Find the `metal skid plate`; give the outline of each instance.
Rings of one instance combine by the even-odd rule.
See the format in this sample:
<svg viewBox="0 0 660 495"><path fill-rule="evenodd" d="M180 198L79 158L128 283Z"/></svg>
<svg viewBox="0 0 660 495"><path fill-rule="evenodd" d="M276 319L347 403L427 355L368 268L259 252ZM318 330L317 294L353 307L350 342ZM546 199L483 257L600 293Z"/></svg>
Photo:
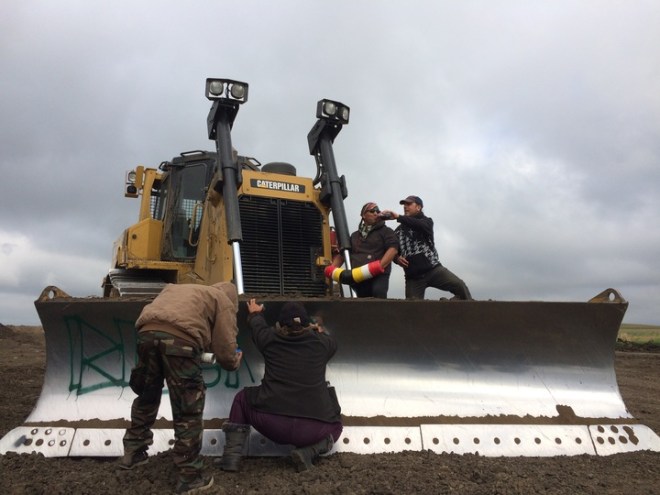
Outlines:
<svg viewBox="0 0 660 495"><path fill-rule="evenodd" d="M59 427L34 427L24 426L15 428L5 435L0 441L0 454L4 455L8 452L15 452L21 454L39 453L47 457L66 457L69 453L74 436L76 432L75 428Z"/></svg>
<svg viewBox="0 0 660 495"><path fill-rule="evenodd" d="M595 454L587 426L577 425L422 425L421 429L425 449L438 453L475 454L492 457L503 456L547 456Z"/></svg>
<svg viewBox="0 0 660 495"><path fill-rule="evenodd" d="M594 442L595 450L598 455L610 455L618 453L645 450L660 452L660 437L655 432L645 425L634 424L634 425L619 425L604 425L590 426L589 429Z"/></svg>
<svg viewBox="0 0 660 495"><path fill-rule="evenodd" d="M92 456L117 457L122 456L124 452L122 440L125 432L125 429L106 429L78 428L76 432L69 455L73 457L88 457ZM163 429L153 429L153 443L149 448L149 454L155 454L170 449L174 442L174 437L173 430Z"/></svg>
<svg viewBox="0 0 660 495"><path fill-rule="evenodd" d="M542 425L444 424L415 427L345 427L340 438L329 454L347 452L366 454L395 453L405 451L431 451L436 453L473 454L490 457L509 457L526 456L541 457L583 455L607 455L644 450L660 451L660 438L649 428L643 425ZM15 452L23 454L40 453L47 457L118 457L124 454L122 441L125 430L114 428L107 429L48 427L17 427L0 440L0 454ZM244 453L253 457L287 456L293 447L274 443L253 429ZM206 429L203 437L202 456L221 456L224 450L224 435L221 429ZM174 442L174 432L170 429L153 429L153 443L148 450L151 456L170 449Z"/></svg>
<svg viewBox="0 0 660 495"><path fill-rule="evenodd" d="M247 448L247 455L258 457L271 457L284 456L288 455L293 448L291 445L282 445L273 442L259 433L252 428Z"/></svg>
<svg viewBox="0 0 660 495"><path fill-rule="evenodd" d="M361 454L373 454L395 452L401 452L407 450L419 451L423 449L421 430L417 427L345 427L339 440L335 445L332 452L351 452Z"/></svg>
<svg viewBox="0 0 660 495"><path fill-rule="evenodd" d="M474 454L491 457L500 457L531 456L535 457L568 456L585 454L596 455L607 455L644 450L660 451L660 438L647 426L637 424L597 425L497 425L490 424L471 425L422 425L421 429L424 449L439 453Z"/></svg>

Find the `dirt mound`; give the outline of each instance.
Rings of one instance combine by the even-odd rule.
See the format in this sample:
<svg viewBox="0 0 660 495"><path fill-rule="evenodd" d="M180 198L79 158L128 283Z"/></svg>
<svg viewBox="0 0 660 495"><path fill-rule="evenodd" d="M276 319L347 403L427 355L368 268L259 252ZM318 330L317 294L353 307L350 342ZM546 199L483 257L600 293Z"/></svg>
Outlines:
<svg viewBox="0 0 660 495"><path fill-rule="evenodd" d="M15 331L10 327L4 325L0 323L0 339L13 338L15 335Z"/></svg>
<svg viewBox="0 0 660 495"><path fill-rule="evenodd" d="M660 344L651 341L642 343L633 342L621 339L617 339L616 348L617 351L630 352L645 352L660 353Z"/></svg>

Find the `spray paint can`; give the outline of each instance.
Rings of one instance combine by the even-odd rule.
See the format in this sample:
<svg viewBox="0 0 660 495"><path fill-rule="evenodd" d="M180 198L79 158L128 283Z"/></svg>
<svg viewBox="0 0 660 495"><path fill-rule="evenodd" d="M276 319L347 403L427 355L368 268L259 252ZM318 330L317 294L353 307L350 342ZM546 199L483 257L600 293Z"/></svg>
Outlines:
<svg viewBox="0 0 660 495"><path fill-rule="evenodd" d="M216 358L214 354L209 352L205 352L201 354L201 362L208 364L215 364L216 360Z"/></svg>

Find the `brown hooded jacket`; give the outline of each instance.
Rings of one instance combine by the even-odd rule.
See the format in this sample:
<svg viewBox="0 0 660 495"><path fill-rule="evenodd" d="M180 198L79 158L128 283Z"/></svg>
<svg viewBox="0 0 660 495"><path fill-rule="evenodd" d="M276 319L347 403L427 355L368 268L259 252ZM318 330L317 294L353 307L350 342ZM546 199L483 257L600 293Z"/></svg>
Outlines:
<svg viewBox="0 0 660 495"><path fill-rule="evenodd" d="M191 284L167 284L157 297L149 304L144 307L136 323L139 332L146 331L162 331L187 341L202 352L213 352L220 365L227 370L235 370L239 364L236 338L238 333L236 315L238 308L238 299L236 287L227 281L208 286Z"/></svg>

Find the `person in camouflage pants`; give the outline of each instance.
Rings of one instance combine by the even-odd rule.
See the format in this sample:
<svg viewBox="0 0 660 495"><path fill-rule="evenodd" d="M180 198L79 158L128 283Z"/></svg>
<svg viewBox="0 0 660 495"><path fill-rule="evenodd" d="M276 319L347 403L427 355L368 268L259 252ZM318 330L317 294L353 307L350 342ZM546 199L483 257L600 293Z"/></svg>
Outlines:
<svg viewBox="0 0 660 495"><path fill-rule="evenodd" d="M136 323L138 330L137 352L138 362L131 374L130 386L137 395L131 407L131 425L123 436L124 455L119 462L120 468L131 469L148 461L147 449L153 442L152 427L158 415L164 383L167 383L172 412L175 441L172 451L179 478L176 493L194 493L212 487L213 478L204 475L201 453L203 430L203 414L206 390L201 367L202 353L212 351L224 369L232 371L239 367L242 355L236 344L237 329L236 325L237 297L236 287L229 283L220 283L212 286L168 284L152 303L145 307Z"/></svg>
<svg viewBox="0 0 660 495"><path fill-rule="evenodd" d="M128 428L124 438L125 451L135 452L146 451L146 446L153 443L153 433L150 428L155 422L160 405L164 379L167 383L174 422L174 433L177 440L173 446L174 462L183 478L195 478L203 467L198 454L201 450L203 427L202 417L205 400L205 388L200 363L200 355L185 342L164 332L143 332L138 335L138 364L131 376L131 385L139 396L133 403L131 411L132 425Z"/></svg>

